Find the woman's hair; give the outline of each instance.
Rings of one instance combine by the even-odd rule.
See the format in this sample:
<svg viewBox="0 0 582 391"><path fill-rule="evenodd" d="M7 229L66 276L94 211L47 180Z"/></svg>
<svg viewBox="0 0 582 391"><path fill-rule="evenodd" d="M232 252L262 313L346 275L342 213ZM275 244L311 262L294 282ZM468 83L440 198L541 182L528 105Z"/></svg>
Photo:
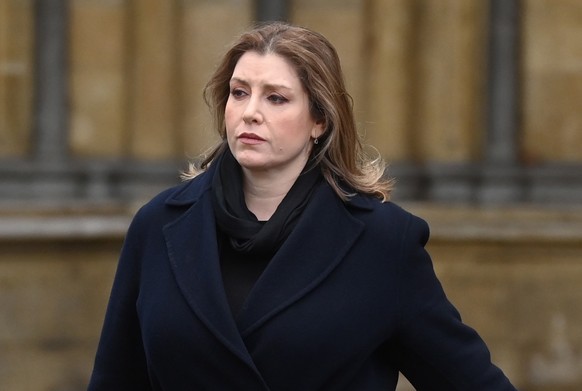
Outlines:
<svg viewBox="0 0 582 391"><path fill-rule="evenodd" d="M276 54L286 59L296 72L309 98L310 112L314 120L324 124L324 131L317 144L313 145L316 161L321 167L323 176L341 199L346 200L354 193L358 192L372 195L384 201L389 199L393 183L391 180L384 178L385 163L380 156L372 158L365 154L355 124L352 99L346 90L340 63L336 50L324 36L308 29L279 22L269 22L242 34L225 55L204 89L203 96L213 116L216 129L222 140L203 160L200 167L203 171L227 147L225 121L225 107L230 94L229 82L238 61L244 53L251 51L261 54ZM191 166L189 171L182 176L187 180L194 177L201 171Z"/></svg>

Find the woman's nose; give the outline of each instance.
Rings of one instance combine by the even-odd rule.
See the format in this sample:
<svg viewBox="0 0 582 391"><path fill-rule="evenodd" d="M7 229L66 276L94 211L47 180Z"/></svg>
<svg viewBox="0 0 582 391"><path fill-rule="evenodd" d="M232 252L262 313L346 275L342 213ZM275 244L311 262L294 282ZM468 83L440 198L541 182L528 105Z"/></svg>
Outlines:
<svg viewBox="0 0 582 391"><path fill-rule="evenodd" d="M248 102L243 113L243 121L248 124L255 123L261 123L263 118L261 112L259 103L257 98L251 97Z"/></svg>

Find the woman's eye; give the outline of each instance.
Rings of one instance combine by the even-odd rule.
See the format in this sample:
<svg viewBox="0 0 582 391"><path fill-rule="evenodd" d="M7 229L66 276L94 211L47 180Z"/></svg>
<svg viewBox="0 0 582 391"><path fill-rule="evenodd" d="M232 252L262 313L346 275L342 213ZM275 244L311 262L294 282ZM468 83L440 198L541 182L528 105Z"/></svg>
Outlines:
<svg viewBox="0 0 582 391"><path fill-rule="evenodd" d="M235 88L231 90L231 95L236 98L240 98L246 95L246 94L244 90Z"/></svg>
<svg viewBox="0 0 582 391"><path fill-rule="evenodd" d="M269 100L273 103L277 104L281 104L286 102L289 101L285 98L279 95L274 94L268 96L268 100Z"/></svg>

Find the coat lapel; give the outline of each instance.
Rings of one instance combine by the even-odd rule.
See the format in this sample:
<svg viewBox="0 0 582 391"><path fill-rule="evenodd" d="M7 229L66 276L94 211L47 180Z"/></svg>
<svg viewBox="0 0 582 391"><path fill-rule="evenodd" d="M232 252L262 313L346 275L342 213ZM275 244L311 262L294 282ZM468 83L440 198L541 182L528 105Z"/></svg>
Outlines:
<svg viewBox="0 0 582 391"><path fill-rule="evenodd" d="M313 197L294 230L273 258L251 291L237 319L237 324L244 338L277 314L307 294L321 283L339 264L362 232L364 226L362 222L352 217L341 200L336 196L328 185L322 184Z"/></svg>
<svg viewBox="0 0 582 391"><path fill-rule="evenodd" d="M184 214L180 218L164 227L164 236L166 241L171 267L180 290L191 308L199 318L217 338L221 342L244 362L248 364L257 375L261 377L252 360L241 337L229 307L223 285L218 256L217 242L212 205L207 192ZM179 205L174 201L169 204Z"/></svg>

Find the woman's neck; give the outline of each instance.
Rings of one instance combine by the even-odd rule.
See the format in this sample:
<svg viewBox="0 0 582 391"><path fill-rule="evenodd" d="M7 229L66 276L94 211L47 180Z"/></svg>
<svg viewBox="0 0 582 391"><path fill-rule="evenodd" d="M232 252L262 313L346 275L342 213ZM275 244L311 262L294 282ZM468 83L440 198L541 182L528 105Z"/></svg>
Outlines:
<svg viewBox="0 0 582 391"><path fill-rule="evenodd" d="M300 172L294 176L270 174L271 173L256 173L243 169L243 190L247 207L257 218L260 222L269 220L296 180Z"/></svg>

